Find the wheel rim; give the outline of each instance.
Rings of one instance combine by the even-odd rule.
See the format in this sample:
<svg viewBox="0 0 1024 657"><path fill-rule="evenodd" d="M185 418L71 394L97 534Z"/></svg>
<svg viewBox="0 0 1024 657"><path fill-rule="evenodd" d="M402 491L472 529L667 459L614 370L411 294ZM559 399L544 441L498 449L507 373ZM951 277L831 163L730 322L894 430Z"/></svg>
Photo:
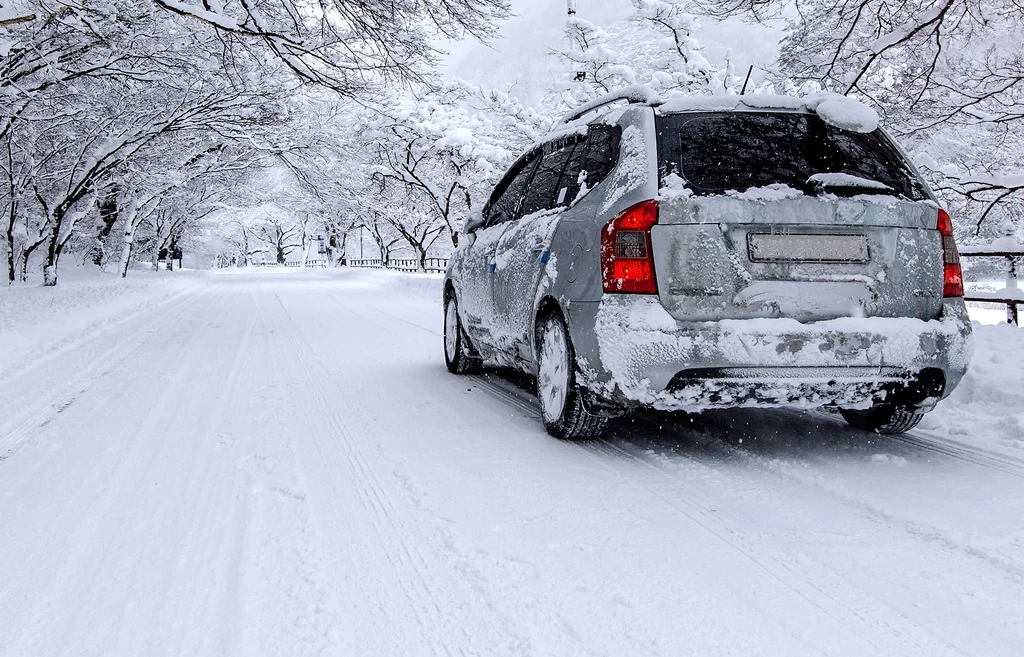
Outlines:
<svg viewBox="0 0 1024 657"><path fill-rule="evenodd" d="M568 343L564 328L560 322L553 321L543 330L538 377L538 392L544 419L549 422L556 422L561 416L568 396L569 378L569 364Z"/></svg>
<svg viewBox="0 0 1024 657"><path fill-rule="evenodd" d="M458 346L458 322L456 302L453 297L446 305L444 334L446 356L449 362L454 362L456 358Z"/></svg>

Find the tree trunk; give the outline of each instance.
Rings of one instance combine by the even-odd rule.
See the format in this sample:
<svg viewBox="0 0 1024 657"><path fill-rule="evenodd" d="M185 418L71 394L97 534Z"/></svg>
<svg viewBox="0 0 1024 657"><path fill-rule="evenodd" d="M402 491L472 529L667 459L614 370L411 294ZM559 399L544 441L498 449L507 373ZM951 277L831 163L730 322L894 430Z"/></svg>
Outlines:
<svg viewBox="0 0 1024 657"><path fill-rule="evenodd" d="M126 278L133 247L133 243L126 238L122 250L119 268L122 278Z"/></svg>
<svg viewBox="0 0 1024 657"><path fill-rule="evenodd" d="M95 265L102 266L106 258L106 243L120 215L117 195L118 191L116 185L111 185L103 198L97 205L100 221L98 225L92 255L92 260Z"/></svg>
<svg viewBox="0 0 1024 657"><path fill-rule="evenodd" d="M127 208L127 214L124 220L124 233L122 243L123 245L119 264L119 268L122 278L126 278L128 269L132 254L134 243L134 236L138 226L136 221L138 208L137 202L133 201Z"/></svg>
<svg viewBox="0 0 1024 657"><path fill-rule="evenodd" d="M20 279L23 283L27 281L27 267L30 256L32 251L27 249L22 253L20 267Z"/></svg>
<svg viewBox="0 0 1024 657"><path fill-rule="evenodd" d="M425 262L427 257L427 250L421 245L416 246L420 254L419 263L419 270L426 272L426 266Z"/></svg>
<svg viewBox="0 0 1024 657"><path fill-rule="evenodd" d="M7 248L7 267L9 283L15 282L16 278L16 262L14 238L14 226L16 218L16 204L12 202L9 210L8 225L6 232Z"/></svg>
<svg viewBox="0 0 1024 657"><path fill-rule="evenodd" d="M343 265L346 261L347 249L347 233L342 233L340 236L340 241L338 234L331 235L330 242L332 250L332 259L334 262L335 266ZM335 257L335 253L341 254Z"/></svg>
<svg viewBox="0 0 1024 657"><path fill-rule="evenodd" d="M21 256L20 271L20 280L23 282L27 281L27 266L32 254L37 248L43 244L44 240L41 239L31 244L27 245Z"/></svg>
<svg viewBox="0 0 1024 657"><path fill-rule="evenodd" d="M136 227L132 222L126 225L119 268L122 278L126 278L133 248L134 238Z"/></svg>
<svg viewBox="0 0 1024 657"><path fill-rule="evenodd" d="M9 231L8 236L7 269L9 283L15 282L16 278L16 264L13 241L11 233Z"/></svg>
<svg viewBox="0 0 1024 657"><path fill-rule="evenodd" d="M44 276L43 285L52 287L57 285L57 266L61 251L60 232L63 216L55 214L53 218L53 227L47 243L46 256L43 271Z"/></svg>

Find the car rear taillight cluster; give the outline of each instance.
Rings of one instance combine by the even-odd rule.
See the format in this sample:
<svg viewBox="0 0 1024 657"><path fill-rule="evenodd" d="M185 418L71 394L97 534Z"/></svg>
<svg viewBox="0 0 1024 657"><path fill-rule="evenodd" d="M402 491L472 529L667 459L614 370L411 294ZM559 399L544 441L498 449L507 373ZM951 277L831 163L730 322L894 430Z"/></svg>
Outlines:
<svg viewBox="0 0 1024 657"><path fill-rule="evenodd" d="M951 219L947 212L941 209L938 212L938 229L942 238L944 271L944 280L943 297L960 297L964 296L963 278L960 260L953 234L953 227Z"/></svg>
<svg viewBox="0 0 1024 657"><path fill-rule="evenodd" d="M604 292L623 293L656 294L657 290L650 230L658 221L658 205L656 201L645 201L624 210L603 227L601 237L601 253L603 286Z"/></svg>

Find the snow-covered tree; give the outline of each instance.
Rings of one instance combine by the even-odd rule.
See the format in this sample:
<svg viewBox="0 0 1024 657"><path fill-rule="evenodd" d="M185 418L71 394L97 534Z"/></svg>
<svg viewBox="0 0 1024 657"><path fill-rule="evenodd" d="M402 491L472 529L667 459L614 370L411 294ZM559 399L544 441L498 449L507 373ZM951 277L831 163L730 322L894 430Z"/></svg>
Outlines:
<svg viewBox="0 0 1024 657"><path fill-rule="evenodd" d="M632 20L641 27L641 37L633 42L639 45L653 44L654 48L645 57L637 58L638 63L637 70L643 80L647 80L652 89L665 97L708 93L713 86L719 72L706 58L703 47L694 35L700 27L697 18L686 10L686 4L677 0L632 0L636 11ZM661 38L644 38L647 31L652 31Z"/></svg>
<svg viewBox="0 0 1024 657"><path fill-rule="evenodd" d="M256 1L252 0L149 0L156 6L210 26L222 33L227 41L246 47L255 47L278 59L302 79L326 86L347 96L360 96L384 82L421 80L433 70L440 54L437 37L456 39L468 36L484 39L493 33L496 23L508 16L508 0L319 0L312 2L297 0Z"/></svg>
<svg viewBox="0 0 1024 657"><path fill-rule="evenodd" d="M421 235L413 246L419 250L423 239L431 240L441 233L449 234L454 245L465 216L480 203L492 184L510 161L512 154L503 144L495 124L485 115L470 111L443 95L429 93L419 97L411 96L397 103L394 109L368 117L363 138L367 141L369 158L366 170L381 194L397 188L402 191L415 211L410 214L406 235ZM423 224L429 219L429 226Z"/></svg>
<svg viewBox="0 0 1024 657"><path fill-rule="evenodd" d="M565 69L555 91L566 108L579 105L620 87L637 83L635 70L626 63L625 57L612 44L612 37L602 28L576 14L572 14L567 18L564 36L567 47L552 50L552 54L562 61Z"/></svg>
<svg viewBox="0 0 1024 657"><path fill-rule="evenodd" d="M59 256L70 247L94 262L105 262L116 224L124 228L129 259L135 239L131 222L146 226L143 216L163 216L166 209L149 194L162 184L146 189L132 180L133 171L176 172L182 162L167 145L204 136L215 142L211 147L250 151L289 168L325 218L330 204L307 168L317 159L303 152L330 138L326 133L298 129L316 114L300 100L309 92L294 83L313 83L364 103L376 100L383 85L397 81L419 83L431 76L437 53L435 37L487 36L508 10L505 0L401 0L388 2L329 0L311 4L296 0L269 2L242 0L112 0L100 4L83 0L19 0L15 9L0 10L0 146L6 151L0 192L8 276L15 277L16 261L44 252L45 283L56 284ZM126 198L126 189L146 198Z"/></svg>
<svg viewBox="0 0 1024 657"><path fill-rule="evenodd" d="M559 113L627 85L645 85L654 92L667 97L698 94L735 93L735 77L729 70L720 70L710 63L696 35L700 27L697 17L688 11L688 4L679 0L632 0L634 11L626 20L606 27L599 26L576 13L570 14L566 22L563 47L550 51L564 68L547 103L551 111Z"/></svg>
<svg viewBox="0 0 1024 657"><path fill-rule="evenodd" d="M790 27L784 40L778 67L793 87L809 81L831 91L853 95L873 103L882 112L886 125L909 147L948 203L956 204L957 214L970 215L970 233L980 234L988 221L997 217L991 230L1008 221L1020 221L1024 201L1024 99L1024 8L1018 0L914 0L910 2L887 0L812 0L799 3L799 11L789 11L791 0L696 0L702 10L721 15L740 15L763 20L780 16L788 17Z"/></svg>

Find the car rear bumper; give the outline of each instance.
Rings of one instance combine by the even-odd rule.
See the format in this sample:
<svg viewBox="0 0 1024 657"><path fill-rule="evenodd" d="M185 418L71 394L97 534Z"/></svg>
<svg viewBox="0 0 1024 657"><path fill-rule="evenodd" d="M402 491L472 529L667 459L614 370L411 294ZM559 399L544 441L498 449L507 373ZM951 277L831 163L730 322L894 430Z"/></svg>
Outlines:
<svg viewBox="0 0 1024 657"><path fill-rule="evenodd" d="M717 322L678 322L665 312L656 298L637 295L606 295L600 303L574 303L570 308L570 325L581 370L580 381L599 398L620 405L641 405L678 410L744 406L824 406L863 407L883 399L925 410L952 391L965 373L970 353L970 324L962 300L946 300L942 319L927 321L908 318L845 318L806 324L788 319L725 320Z"/></svg>

